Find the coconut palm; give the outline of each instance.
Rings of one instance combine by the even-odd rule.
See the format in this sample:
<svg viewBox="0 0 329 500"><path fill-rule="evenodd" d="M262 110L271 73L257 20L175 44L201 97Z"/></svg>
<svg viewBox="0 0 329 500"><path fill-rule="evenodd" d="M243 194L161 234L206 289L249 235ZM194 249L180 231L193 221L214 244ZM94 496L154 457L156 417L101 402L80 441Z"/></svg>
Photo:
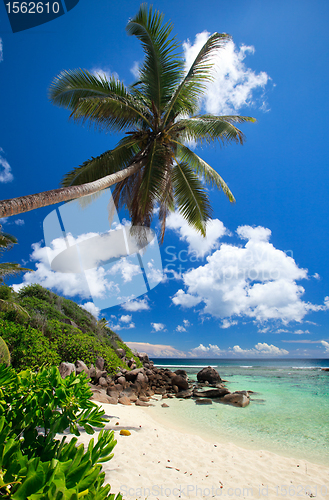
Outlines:
<svg viewBox="0 0 329 500"><path fill-rule="evenodd" d="M191 141L197 145L217 141L223 144L234 142L242 144L245 137L235 124L254 121L254 118L239 116L215 116L208 114L199 114L199 105L207 84L212 77L212 57L230 39L229 35L214 33L203 46L189 70L185 71L184 60L177 52L179 45L175 37L171 35L173 27L171 23L164 23L163 14L143 4L135 17L128 22L127 34L136 36L141 43L146 57L139 70L139 80L128 87L114 77L108 79L103 75L94 75L83 69L64 71L51 83L50 98L54 104L68 108L71 112L71 118L77 122L85 123L107 132L126 132L115 148L87 161L67 174L63 180L61 189L21 198L19 202L7 203L8 210L3 212L4 202L0 203L0 216L12 214L94 193L116 183L113 194L116 207L127 206L133 226L150 226L156 207L161 221L161 239L163 239L168 212L177 209L189 223L205 236L207 220L211 217L211 208L205 185L209 184L223 191L232 203L234 198L230 190L220 175L188 146Z"/></svg>
<svg viewBox="0 0 329 500"><path fill-rule="evenodd" d="M31 271L30 269L22 268L19 264L10 262L11 263L0 263L0 286L6 277L13 276L25 271ZM0 256L5 250L9 250L13 245L17 243L17 239L13 236L7 233L2 233L2 227L0 224Z"/></svg>

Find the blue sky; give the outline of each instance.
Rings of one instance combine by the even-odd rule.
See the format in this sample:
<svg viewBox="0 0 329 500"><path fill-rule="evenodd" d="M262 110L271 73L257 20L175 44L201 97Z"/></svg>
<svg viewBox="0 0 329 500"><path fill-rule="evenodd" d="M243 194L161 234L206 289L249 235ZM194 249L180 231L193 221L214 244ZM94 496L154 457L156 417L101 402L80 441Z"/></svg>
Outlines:
<svg viewBox="0 0 329 500"><path fill-rule="evenodd" d="M233 40L216 60L217 74L201 105L203 110L217 114L239 114L256 117L257 123L240 126L247 137L244 146L204 147L196 151L223 176L236 198L236 204L231 205L222 193L209 191L214 213L205 240L195 234L176 213L170 217L164 243L160 249L164 273L161 283L152 264L157 255L157 245L153 242L153 254L143 256L149 288L147 292L136 255L120 261L114 269L99 268L88 277L51 271L47 258L61 251L55 228L45 237L50 250L45 249L44 219L55 210L53 206L3 220L3 229L17 237L20 242L4 258L37 270L11 281L17 289L23 283L38 282L96 311L116 292L118 297L117 304L99 313L131 345L154 356L243 357L270 356L329 357L329 271L327 263L328 239L328 157L326 140L328 101L329 6L327 2L239 0L235 2L208 1L204 7L196 0L176 2L159 0L153 4L172 21L187 62L192 61L196 50L209 34L217 31L232 34ZM115 73L128 85L134 81L134 71L144 55L138 41L126 35L125 26L138 9L139 1L119 2L80 0L77 6L62 17L36 28L12 34L4 6L0 4L0 84L1 88L0 189L2 199L56 188L64 174L87 159L113 147L120 137L97 132L69 121L67 111L52 105L46 96L50 83L61 71L80 67L96 72ZM82 240L107 230L105 210L87 209L78 216L80 224L65 220L73 238ZM127 224L125 212L115 219L119 231Z"/></svg>

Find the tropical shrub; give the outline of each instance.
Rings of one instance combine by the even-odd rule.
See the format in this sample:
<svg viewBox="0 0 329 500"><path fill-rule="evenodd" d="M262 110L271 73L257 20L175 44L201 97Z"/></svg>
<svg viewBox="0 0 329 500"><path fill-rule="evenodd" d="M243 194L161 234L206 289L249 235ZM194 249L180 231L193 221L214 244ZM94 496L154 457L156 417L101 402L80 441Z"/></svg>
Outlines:
<svg viewBox="0 0 329 500"><path fill-rule="evenodd" d="M9 350L7 345L5 341L0 336L0 363L3 363L8 366L10 363L11 359Z"/></svg>
<svg viewBox="0 0 329 500"><path fill-rule="evenodd" d="M57 368L43 369L36 374L29 370L17 374L13 369L2 364L0 368L0 497L4 499L21 500L100 500L111 499L122 500L121 495L110 494L110 485L104 485L105 474L101 471L103 462L110 460L113 456L112 452L116 442L112 431L100 431L96 444L93 438L85 451L83 444L78 445L75 437L66 443L66 435L58 440L57 435L69 429L72 434L79 436L79 427L84 429L89 435L94 433L93 427L103 427L107 421L104 417L104 411L89 399L91 395L85 374L73 375L62 379Z"/></svg>

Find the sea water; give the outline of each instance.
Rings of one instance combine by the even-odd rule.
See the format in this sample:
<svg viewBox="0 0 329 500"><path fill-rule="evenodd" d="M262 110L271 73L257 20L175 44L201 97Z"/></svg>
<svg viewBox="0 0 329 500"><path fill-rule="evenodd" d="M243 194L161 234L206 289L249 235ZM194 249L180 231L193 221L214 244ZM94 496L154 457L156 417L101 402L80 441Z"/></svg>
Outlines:
<svg viewBox="0 0 329 500"><path fill-rule="evenodd" d="M265 449L285 456L298 458L329 466L329 373L320 369L329 366L329 359L292 359L288 360L268 359L229 360L219 359L158 359L153 359L156 366L174 370L185 369L190 379L196 380L197 373L205 366L212 366L218 371L222 379L228 380L225 384L230 391L242 390L253 391L250 397L250 404L244 408L239 408L214 402L210 405L196 405L194 400L166 399L169 408L165 409L160 406L153 410L161 420L189 433L195 433L205 438L220 442L231 442L250 449Z"/></svg>

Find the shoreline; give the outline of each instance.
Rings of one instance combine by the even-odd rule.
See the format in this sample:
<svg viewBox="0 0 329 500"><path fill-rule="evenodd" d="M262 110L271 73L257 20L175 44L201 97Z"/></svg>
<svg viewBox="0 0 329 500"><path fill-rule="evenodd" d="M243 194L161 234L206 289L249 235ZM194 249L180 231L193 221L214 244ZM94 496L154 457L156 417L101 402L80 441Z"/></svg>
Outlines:
<svg viewBox="0 0 329 500"><path fill-rule="evenodd" d="M103 465L106 481L110 483L112 493L122 492L123 499L128 500L195 498L209 499L222 497L247 499L254 498L263 498L274 499L295 497L329 499L329 466L318 465L303 459L288 458L265 450L246 449L231 443L211 442L195 434L185 433L157 420L151 408L96 403L105 410L107 416L111 419L105 428L114 430L116 442L113 459ZM78 440L86 444L90 441L90 436L83 433ZM120 429L126 429L132 432L130 436L119 436Z"/></svg>

